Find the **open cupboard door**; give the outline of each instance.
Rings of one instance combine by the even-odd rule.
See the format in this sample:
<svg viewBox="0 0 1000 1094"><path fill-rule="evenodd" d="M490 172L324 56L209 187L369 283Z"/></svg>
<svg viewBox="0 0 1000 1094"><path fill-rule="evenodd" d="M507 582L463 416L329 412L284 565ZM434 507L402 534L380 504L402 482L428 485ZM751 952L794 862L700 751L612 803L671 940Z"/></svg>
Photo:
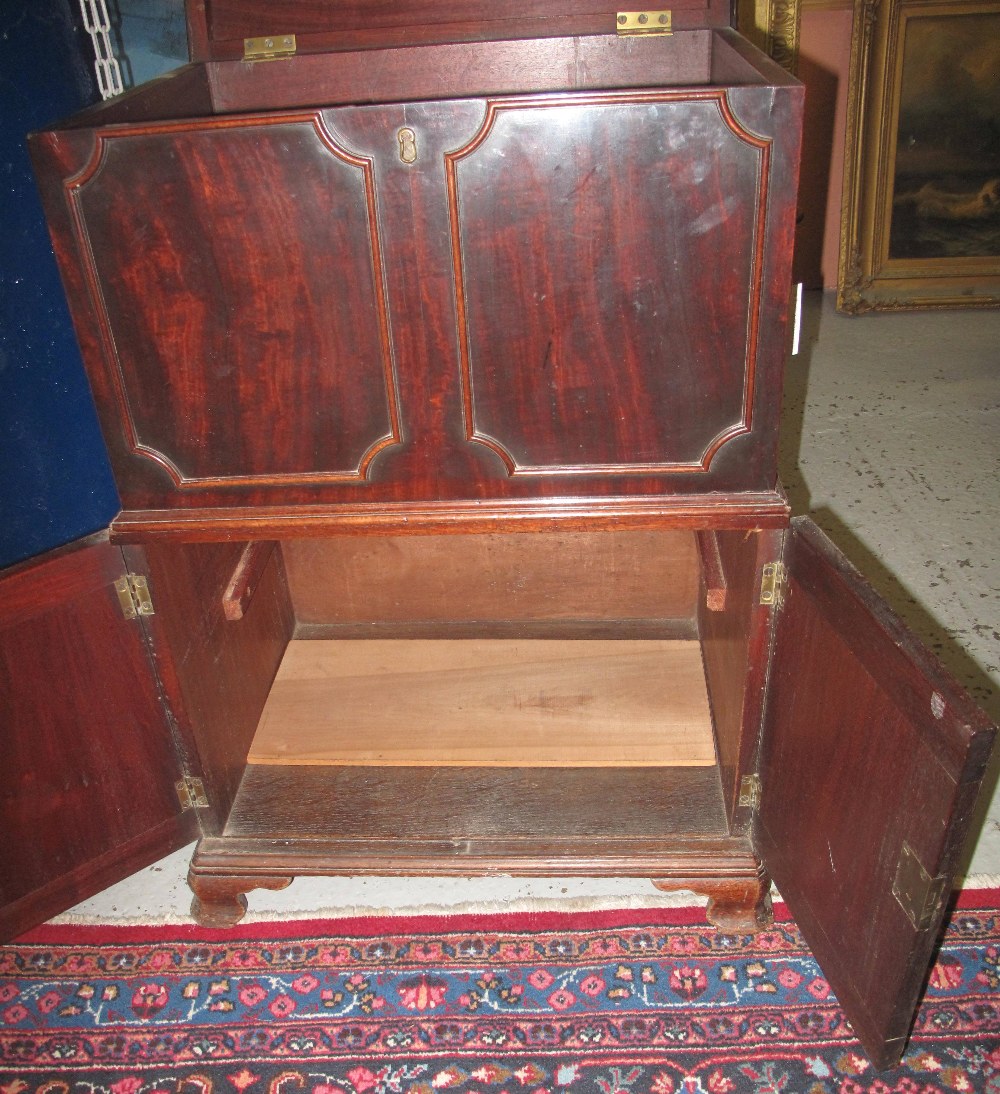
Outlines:
<svg viewBox="0 0 1000 1094"><path fill-rule="evenodd" d="M0 939L7 940L174 850L197 834L194 811L183 812L177 786L181 772L176 745L152 665L141 617L125 617L129 594L115 586L127 573L122 553L100 534L0 573L0 826Z"/></svg>
<svg viewBox="0 0 1000 1094"><path fill-rule="evenodd" d="M761 752L761 801L755 837L758 850L859 1038L877 1067L892 1067L901 1057L929 966L996 729L809 519L797 518L787 536Z"/></svg>

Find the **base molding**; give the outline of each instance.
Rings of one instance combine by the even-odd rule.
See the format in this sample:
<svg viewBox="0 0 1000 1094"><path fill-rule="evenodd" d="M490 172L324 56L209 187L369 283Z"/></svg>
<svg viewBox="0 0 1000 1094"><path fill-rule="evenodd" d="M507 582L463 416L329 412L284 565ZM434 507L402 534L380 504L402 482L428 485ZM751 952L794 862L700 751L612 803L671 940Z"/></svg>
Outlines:
<svg viewBox="0 0 1000 1094"><path fill-rule="evenodd" d="M722 931L745 934L765 929L771 925L770 879L745 840L714 841L714 848L681 848L652 857L640 855L630 861L620 854L594 855L585 858L526 856L519 860L511 855L468 855L436 856L429 850L423 855L371 854L356 858L332 841L319 848L274 847L269 841L229 840L225 837L207 837L197 846L187 878L194 895L191 913L196 922L205 927L229 927L239 922L248 910L247 894L256 889L282 890L296 877L390 876L457 877L491 876L536 877L649 877L655 890L665 893L685 891L708 898L707 918Z"/></svg>

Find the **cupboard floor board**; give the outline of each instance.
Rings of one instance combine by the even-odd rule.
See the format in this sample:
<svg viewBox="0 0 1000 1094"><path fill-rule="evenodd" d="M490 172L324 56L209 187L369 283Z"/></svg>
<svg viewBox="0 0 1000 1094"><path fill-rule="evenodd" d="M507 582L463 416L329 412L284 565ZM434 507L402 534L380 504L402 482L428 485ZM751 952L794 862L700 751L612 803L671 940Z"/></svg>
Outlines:
<svg viewBox="0 0 1000 1094"><path fill-rule="evenodd" d="M679 840L724 840L729 838L718 767L607 768L367 767L248 765L225 831L226 838L281 841L282 845L299 841L368 845L390 840L395 844L513 843L541 847L571 840L582 850L591 844L666 848Z"/></svg>

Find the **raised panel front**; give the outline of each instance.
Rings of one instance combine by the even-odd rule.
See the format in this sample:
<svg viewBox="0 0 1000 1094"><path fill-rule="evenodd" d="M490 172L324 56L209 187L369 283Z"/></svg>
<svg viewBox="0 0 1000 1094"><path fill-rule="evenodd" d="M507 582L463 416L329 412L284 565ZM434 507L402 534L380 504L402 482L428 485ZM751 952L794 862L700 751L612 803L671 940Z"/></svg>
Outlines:
<svg viewBox="0 0 1000 1094"><path fill-rule="evenodd" d="M335 522L398 527L536 519L619 519L628 511L638 520L688 504L786 508L775 490L777 433L791 261L801 89L772 67L755 75L753 54L735 34L656 39L545 39L561 46L478 43L484 91L451 98L453 52L435 46L305 55L281 63L228 67L257 95L279 99L294 85L296 105L261 113L203 113L225 108L207 100L220 70L187 69L189 99L159 121L170 83L35 136L31 144L54 241L125 512L114 526L161 530L174 520L185 536L261 532L259 509L295 528ZM397 100L375 81L363 95L348 81L347 55L369 74L393 67ZM531 57L557 92L532 91ZM464 87L481 83L475 67L459 72Z"/></svg>
<svg viewBox="0 0 1000 1094"><path fill-rule="evenodd" d="M316 113L238 120L212 120L101 132L88 165L66 184L102 336L107 367L118 402L127 453L146 468L137 472L162 483L164 470L179 489L360 481L376 453L400 439L396 387L381 264L373 170L369 160L339 147Z"/></svg>
<svg viewBox="0 0 1000 1094"><path fill-rule="evenodd" d="M500 454L511 475L703 473L726 442L751 430L771 142L746 130L730 110L724 90L695 90L509 100L491 103L476 137L447 156L466 436Z"/></svg>

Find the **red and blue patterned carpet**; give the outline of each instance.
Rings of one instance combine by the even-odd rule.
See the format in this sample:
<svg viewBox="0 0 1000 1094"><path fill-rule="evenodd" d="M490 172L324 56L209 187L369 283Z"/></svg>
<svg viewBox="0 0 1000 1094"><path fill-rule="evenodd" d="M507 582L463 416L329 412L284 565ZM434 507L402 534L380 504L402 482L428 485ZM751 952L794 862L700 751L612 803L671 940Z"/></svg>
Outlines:
<svg viewBox="0 0 1000 1094"><path fill-rule="evenodd" d="M676 910L255 924L224 932L184 927L44 927L0 949L0 1093L5 1094L271 1094L429 1094L437 1090L468 1094L673 1094L677 1092L785 1094L929 1094L1000 1090L1000 890L966 896L952 917L903 1065L880 1075L862 1052L796 927L785 920L756 938L728 936L706 926L699 910Z"/></svg>

